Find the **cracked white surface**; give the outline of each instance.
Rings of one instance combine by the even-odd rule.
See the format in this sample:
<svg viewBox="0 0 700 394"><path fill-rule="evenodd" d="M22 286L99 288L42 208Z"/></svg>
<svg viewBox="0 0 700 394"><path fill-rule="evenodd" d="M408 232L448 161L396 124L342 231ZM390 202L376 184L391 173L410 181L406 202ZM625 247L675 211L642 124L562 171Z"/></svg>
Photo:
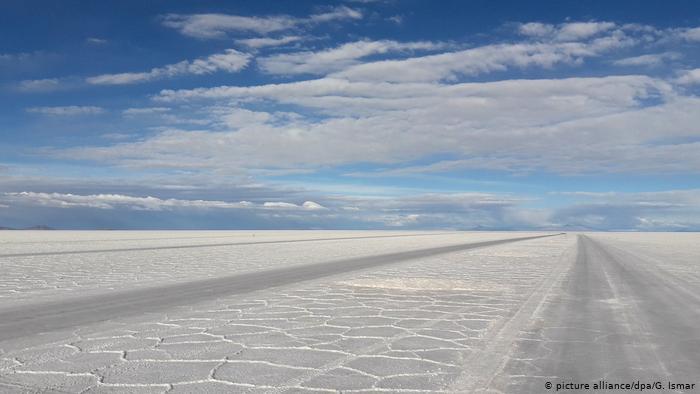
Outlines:
<svg viewBox="0 0 700 394"><path fill-rule="evenodd" d="M214 232L207 237L197 232L55 232L27 231L26 240L16 234L25 232L0 231L0 264L3 274L0 278L0 300L5 304L67 297L77 294L81 296L106 290L153 286L236 274L291 264L322 262L335 259L365 256L402 251L408 248L427 248L469 242L516 237L511 233L454 233L342 232L291 231L281 232ZM98 250L116 250L103 253L12 256L3 255ZM354 238L358 239L296 243L292 241L332 238ZM178 247L178 249L132 250L142 248L159 248ZM250 242L264 242L260 244L244 244ZM363 238L378 235L382 238ZM102 241L95 241L100 237L107 238Z"/></svg>
<svg viewBox="0 0 700 394"><path fill-rule="evenodd" d="M0 392L25 392L34 390L94 393L155 393L278 392L301 393L332 392L437 392L454 390L451 386L468 370L473 359L484 346L489 333L510 319L529 296L562 263L562 253L574 244L574 236L560 236L447 254L329 278L219 299L153 314L141 319L124 319L83 327L45 344L17 348L17 343L0 344ZM295 259L322 261L330 256L368 255L410 248L430 247L468 241L513 237L513 234L478 234L444 235L419 238L322 242L318 244L248 247L244 253L233 247L162 252L123 252L123 266L112 261L112 271L103 273L93 267L117 256L89 255L90 261L76 261L75 256L61 255L59 259L11 259L13 273L23 266L26 277L41 278L36 286L43 289L66 282L72 292L92 287L100 290L122 281L159 279L158 270L167 265L163 278L168 281L212 275L212 267L229 272L257 269ZM79 279L61 283L57 266ZM43 271L28 272L31 264L43 264Z"/></svg>

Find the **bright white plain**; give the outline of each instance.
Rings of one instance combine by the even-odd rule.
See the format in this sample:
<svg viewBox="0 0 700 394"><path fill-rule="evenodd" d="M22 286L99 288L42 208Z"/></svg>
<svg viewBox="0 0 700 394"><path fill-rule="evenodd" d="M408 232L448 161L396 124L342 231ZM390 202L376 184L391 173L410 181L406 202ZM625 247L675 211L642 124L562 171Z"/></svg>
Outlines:
<svg viewBox="0 0 700 394"><path fill-rule="evenodd" d="M495 232L265 231L188 232L58 232L0 231L0 316L50 305L86 305L106 294L114 294L114 302L146 288L187 289L197 296L196 301L130 315L127 307L116 310L113 319L33 333L29 326L26 335L6 332L22 323L0 322L0 392L32 391L104 393L289 392L470 392L483 389L517 392L543 391L544 383L551 380L646 379L691 383L700 381L698 370L700 307L700 233L609 233L565 234L403 259L396 253L548 234L544 233ZM211 279L234 278L289 268L314 272L321 265L347 259L372 258L382 255L395 256L367 268L326 274L309 280L291 279L280 285L259 283L254 291L243 293L219 287L208 299L186 285ZM152 305L168 304L153 297Z"/></svg>

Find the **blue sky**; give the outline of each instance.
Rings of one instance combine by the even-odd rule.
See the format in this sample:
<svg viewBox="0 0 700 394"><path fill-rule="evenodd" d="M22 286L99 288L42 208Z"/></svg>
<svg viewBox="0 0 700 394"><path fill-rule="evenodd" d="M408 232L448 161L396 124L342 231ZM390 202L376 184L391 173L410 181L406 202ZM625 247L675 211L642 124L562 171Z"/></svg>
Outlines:
<svg viewBox="0 0 700 394"><path fill-rule="evenodd" d="M317 228L342 229L458 229L700 231L700 3L694 1L648 2L366 1L240 1L60 2L8 1L0 7L0 226L23 227L40 224L69 229L153 229L166 228L258 229Z"/></svg>

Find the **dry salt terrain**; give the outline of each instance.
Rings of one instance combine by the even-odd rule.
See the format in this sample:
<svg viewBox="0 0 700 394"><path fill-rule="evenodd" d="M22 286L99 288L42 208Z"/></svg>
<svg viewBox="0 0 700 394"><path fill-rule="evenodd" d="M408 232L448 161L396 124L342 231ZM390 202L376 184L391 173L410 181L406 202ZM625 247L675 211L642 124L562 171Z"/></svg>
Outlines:
<svg viewBox="0 0 700 394"><path fill-rule="evenodd" d="M265 393L474 392L515 393L556 392L545 383L662 382L665 388L646 392L700 392L700 233L598 233L444 232L239 231L223 232L92 232L0 231L0 393Z"/></svg>

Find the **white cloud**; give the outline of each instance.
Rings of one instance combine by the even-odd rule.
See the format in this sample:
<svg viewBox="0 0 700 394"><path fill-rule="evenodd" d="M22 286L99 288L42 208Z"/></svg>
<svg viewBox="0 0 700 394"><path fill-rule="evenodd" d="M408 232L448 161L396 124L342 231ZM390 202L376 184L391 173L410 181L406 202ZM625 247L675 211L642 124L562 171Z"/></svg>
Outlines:
<svg viewBox="0 0 700 394"><path fill-rule="evenodd" d="M295 204L283 202L266 202L262 205L267 208L279 208L286 209L293 208L297 208L299 207Z"/></svg>
<svg viewBox="0 0 700 394"><path fill-rule="evenodd" d="M54 106L52 107L31 107L26 109L26 111L32 113L36 113L45 115L64 116L93 115L104 113L105 111L103 108L95 106Z"/></svg>
<svg viewBox="0 0 700 394"><path fill-rule="evenodd" d="M332 75L336 77L357 80L395 82L427 82L453 80L461 76L472 76L507 70L512 68L523 69L529 67L550 68L558 64L576 65L582 63L584 59L598 56L609 51L633 45L635 41L627 36L618 34L597 38L589 42L569 42L500 44L488 45L465 50L411 58L400 60L385 60L355 65Z"/></svg>
<svg viewBox="0 0 700 394"><path fill-rule="evenodd" d="M676 52L663 52L665 53L651 54L641 55L637 56L629 57L617 60L613 62L614 65L623 66L658 66L663 65L666 61L679 59L682 56Z"/></svg>
<svg viewBox="0 0 700 394"><path fill-rule="evenodd" d="M100 217L99 223L115 222L124 225L124 218L131 220L138 217L127 213L133 211L166 212L169 218L187 218L193 215L215 215L222 218L242 218L248 221L264 220L268 223L278 223L293 220L294 226L304 228L333 227L338 219L356 227L448 228L490 228L508 226L522 226L529 228L543 224L533 222L531 210L525 209L520 213L518 205L527 200L511 196L483 193L426 194L389 198L350 198L337 196L328 200L334 207L330 208L313 201L308 200L301 204L278 201L255 203L247 201L229 202L219 200L142 197L111 193L95 194L49 193L35 192L0 193L0 204L6 205L23 216L38 217L33 213L38 212L39 218L49 209L71 210L73 216L91 223L91 217Z"/></svg>
<svg viewBox="0 0 700 394"><path fill-rule="evenodd" d="M308 19L309 22L319 23L323 23L338 20L354 20L361 19L363 15L360 11L344 6L340 6L328 10L328 11L315 14L312 14Z"/></svg>
<svg viewBox="0 0 700 394"><path fill-rule="evenodd" d="M19 82L18 89L25 92L43 92L52 91L56 90L60 88L60 83L59 79L55 78L49 78L45 79L24 80Z"/></svg>
<svg viewBox="0 0 700 394"><path fill-rule="evenodd" d="M315 202L311 201L305 201L302 205L303 210L304 209L311 210L325 210L329 208L327 208Z"/></svg>
<svg viewBox="0 0 700 394"><path fill-rule="evenodd" d="M105 189L51 187L68 193L0 193L0 204L9 206L83 208L102 211L137 210L183 212L195 209L253 213L269 217L326 218L336 215L346 222L409 228L539 228L546 227L667 229L700 228L698 191L674 191L632 194L583 192L559 197L576 201L571 205L551 210L528 208L528 197L497 193L424 193L420 191L363 188L351 181L352 197L340 176L336 185L296 186L293 193L277 190L245 194L230 181L262 176L280 176L360 163L371 169L344 174L357 177L413 177L436 173L454 176L468 170L491 170L522 174L529 172L568 174L626 173L643 174L696 174L700 169L700 101L692 85L700 83L700 69L694 68L695 57L685 56L688 70L664 70L667 77L628 75L571 78L578 66L597 58L594 68L579 68L587 75L601 75L605 66L651 66L676 63L695 38L696 29L657 29L642 25L620 25L608 22L576 22L559 24L530 23L517 26L522 40L468 48L431 42L357 41L331 48L280 53L258 59L261 71L276 75L309 74L325 76L317 79L247 86L225 86L180 90L165 90L153 97L154 106L122 110L123 117L149 116L162 124L145 134L103 134L98 146L45 149L40 153L71 160L89 160L104 166L116 166L115 173L123 174L125 169L159 174L160 190L115 186ZM303 31L316 23L361 18L359 12L343 7L306 18L283 16L253 18L214 14L166 16L165 23L187 35L204 38L225 37L234 32L255 33L255 37L235 41L250 48L284 45L311 37ZM169 65L140 73L111 74L91 78L91 83L133 83L180 75L238 71L251 62L251 56L232 50L208 57ZM100 114L102 107L29 107L28 112L56 115ZM50 89L55 80L27 80L25 86ZM47 180L22 184L5 190L32 190ZM428 55L411 53L449 48L449 52ZM513 72L538 79L512 79ZM137 197L149 194L174 198ZM369 61L370 56L390 60ZM220 191L229 186L235 193ZM613 69L617 75L626 69Z"/></svg>
<svg viewBox="0 0 700 394"><path fill-rule="evenodd" d="M125 116L131 117L136 116L147 115L160 114L169 112L172 108L164 107L146 107L142 108L129 108L121 112Z"/></svg>
<svg viewBox="0 0 700 394"><path fill-rule="evenodd" d="M680 37L689 41L700 41L700 27L695 28L680 29Z"/></svg>
<svg viewBox="0 0 700 394"><path fill-rule="evenodd" d="M615 27L616 25L610 22L580 22L576 23L568 23L561 25L556 33L556 39L563 41L570 41L586 39L607 31Z"/></svg>
<svg viewBox="0 0 700 394"><path fill-rule="evenodd" d="M397 25L399 25L403 24L404 20L404 17L401 15L393 15L395 16L388 17L387 20Z"/></svg>
<svg viewBox="0 0 700 394"><path fill-rule="evenodd" d="M297 35L290 35L276 38L263 37L243 39L236 40L235 42L239 44L244 45L250 48L276 47L288 44L293 42L297 42L305 39L305 37Z"/></svg>
<svg viewBox="0 0 700 394"><path fill-rule="evenodd" d="M353 64L357 64L358 60L368 56L393 52L402 52L433 50L444 48L444 44L428 42L398 42L389 40L371 41L366 40L343 44L338 47L315 52L309 51L281 54L259 58L258 63L262 71L271 74L281 74L285 75L296 74L326 74L330 72L341 70Z"/></svg>
<svg viewBox="0 0 700 394"><path fill-rule="evenodd" d="M301 205L285 202L266 202L262 204L263 208L276 209L291 210L296 210L300 209L307 210L327 210L327 208L315 202L311 201L306 201Z"/></svg>
<svg viewBox="0 0 700 394"><path fill-rule="evenodd" d="M141 142L103 147L85 147L57 153L66 157L91 159L138 167L170 162L189 168L301 169L358 162L397 164L448 152L456 159L394 170L405 174L425 172L448 172L468 168L489 169L519 172L542 170L566 173L601 171L687 171L700 168L700 157L693 155L700 117L693 108L698 105L698 98L680 96L665 80L633 75L598 78L577 78L542 80L514 80L480 83L441 84L435 83L386 83L354 82L330 78L291 83L248 87L228 87L162 92L160 99L171 102L184 101L191 105L204 97L222 103L209 113L219 127L215 132L170 130ZM267 112L226 107L228 102L290 105L325 114L322 118L301 116L289 117ZM688 157L684 162L673 157Z"/></svg>
<svg viewBox="0 0 700 394"><path fill-rule="evenodd" d="M519 25L518 28L520 34L531 37L538 38L544 38L559 41L578 41L585 40L609 31L617 27L616 23L608 22L574 22L564 23L557 25L540 23L536 22L532 22Z"/></svg>
<svg viewBox="0 0 700 394"><path fill-rule="evenodd" d="M161 67L154 68L147 72L133 72L113 74L105 74L87 78L86 81L91 84L104 85L111 85L130 84L146 82L158 79L169 78L182 75L191 74L197 75L208 74L221 71L230 73L239 71L246 67L251 59L251 55L232 49L228 49L222 53L211 55L205 58L198 59L191 61L183 61Z"/></svg>
<svg viewBox="0 0 700 394"><path fill-rule="evenodd" d="M248 126L257 125L262 125L273 119L274 115L266 112L257 111L253 111L241 108L224 109L220 118L223 124L230 128L235 129Z"/></svg>
<svg viewBox="0 0 700 394"><path fill-rule="evenodd" d="M520 124L542 124L544 119L555 122L572 118L612 112L637 105L637 100L648 95L666 92L671 88L664 82L647 77L634 75L599 78L582 78L523 80L507 80L494 82L445 84L429 83L385 83L357 82L334 78L327 78L298 82L247 87L223 87L175 91L165 90L155 99L165 102L188 102L200 99L227 100L257 99L296 105L316 109L332 115L368 116L381 114L388 115L393 111L416 111L430 115L426 108L442 116L447 111L459 114L466 119L494 122L497 114L508 114L499 119L518 118ZM431 116L430 121L440 120Z"/></svg>
<svg viewBox="0 0 700 394"><path fill-rule="evenodd" d="M526 36L537 37L545 37L550 35L554 33L555 29L553 25L536 22L532 22L528 23L522 24L518 26L519 33Z"/></svg>
<svg viewBox="0 0 700 394"><path fill-rule="evenodd" d="M100 38L94 37L89 37L85 40L88 44L97 45L104 45L108 43L108 40Z"/></svg>
<svg viewBox="0 0 700 394"><path fill-rule="evenodd" d="M329 22L339 20L347 20L360 19L363 15L358 11L344 6L340 6L321 13L311 15L307 18L298 18L286 15L259 17L218 14L196 14L188 15L170 14L163 17L163 25L178 30L181 34L202 39L225 38L229 32L243 32L265 34L293 29L298 26Z"/></svg>
<svg viewBox="0 0 700 394"><path fill-rule="evenodd" d="M700 84L700 68L695 68L697 69L688 70L681 72L679 77L676 80L676 82L682 85L689 85Z"/></svg>
<svg viewBox="0 0 700 394"><path fill-rule="evenodd" d="M176 29L183 35L199 38L224 38L227 32L233 31L244 32L252 32L263 34L290 29L296 25L295 19L288 16L256 17L251 17L221 14L200 14L186 15L170 14L163 17L163 25L169 27Z"/></svg>
<svg viewBox="0 0 700 394"><path fill-rule="evenodd" d="M139 197L117 194L101 194L83 195L64 193L17 192L7 192L0 195L4 202L12 204L34 205L57 208L74 208L79 207L111 210L123 208L135 210L155 211L179 209L256 209L260 210L271 209L294 210L328 210L320 204L311 201L307 201L300 205L284 202L266 202L258 205L248 201L230 202L215 200L188 200L171 198L163 199L149 196L145 197Z"/></svg>

